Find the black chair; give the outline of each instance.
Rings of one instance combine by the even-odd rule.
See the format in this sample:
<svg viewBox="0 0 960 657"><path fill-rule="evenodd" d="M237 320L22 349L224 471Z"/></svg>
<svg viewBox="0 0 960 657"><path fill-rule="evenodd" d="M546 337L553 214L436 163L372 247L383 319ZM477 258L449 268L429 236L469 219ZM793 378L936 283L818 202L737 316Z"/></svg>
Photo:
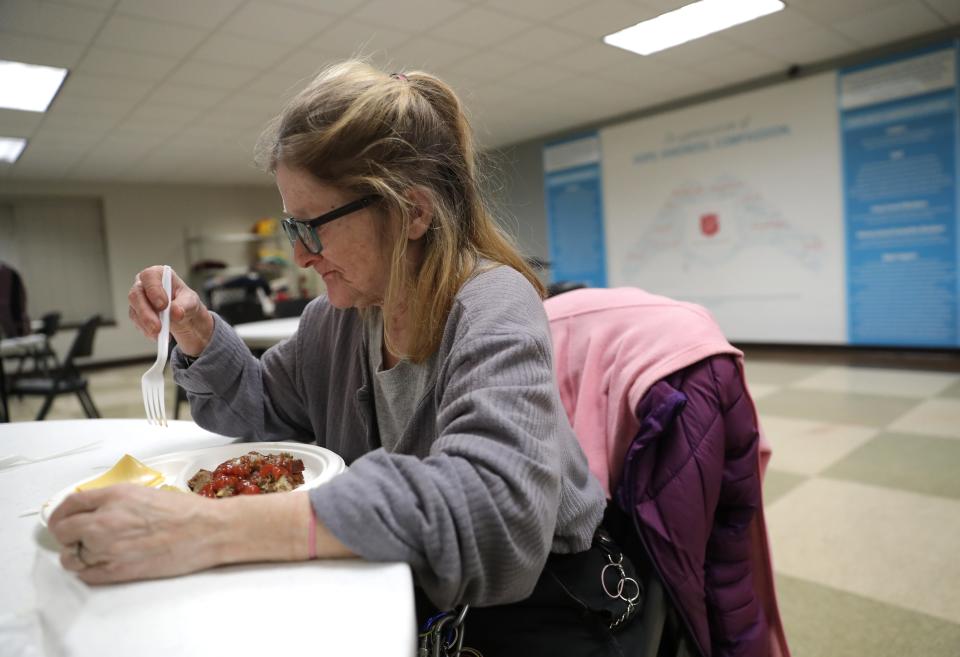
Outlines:
<svg viewBox="0 0 960 657"><path fill-rule="evenodd" d="M216 312L230 325L234 325L264 320L266 316L261 305L258 301L248 301L245 300L222 303L216 308Z"/></svg>
<svg viewBox="0 0 960 657"><path fill-rule="evenodd" d="M547 294L548 298L571 291L588 287L586 284L578 281L559 281L547 286Z"/></svg>
<svg viewBox="0 0 960 657"><path fill-rule="evenodd" d="M88 418L99 418L100 415L89 394L87 381L78 370L74 359L92 356L95 334L101 322L101 316L95 315L82 324L66 357L61 365L41 375L31 376L23 376L11 382L9 393L20 396L41 396L46 397L37 415L36 420L44 420L56 396L64 394L76 394Z"/></svg>
<svg viewBox="0 0 960 657"><path fill-rule="evenodd" d="M44 336L44 343L29 353L21 356L14 377L20 376L23 372L24 363L29 359L33 359L32 373L42 373L49 376L51 360L54 369L61 367L56 354L51 345L51 339L59 330L61 319L61 313L57 312L43 314L41 320L43 325L36 333Z"/></svg>
<svg viewBox="0 0 960 657"><path fill-rule="evenodd" d="M303 297L303 298L284 299L275 303L274 317L278 318L299 317L312 299Z"/></svg>

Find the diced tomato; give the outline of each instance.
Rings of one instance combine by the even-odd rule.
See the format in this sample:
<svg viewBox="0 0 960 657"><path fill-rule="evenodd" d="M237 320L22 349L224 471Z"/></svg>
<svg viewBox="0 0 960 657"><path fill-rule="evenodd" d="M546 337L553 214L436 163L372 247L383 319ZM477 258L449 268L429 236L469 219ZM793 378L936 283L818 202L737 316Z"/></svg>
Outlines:
<svg viewBox="0 0 960 657"><path fill-rule="evenodd" d="M239 488L240 480L234 476L216 477L211 483L215 492L227 487L231 487L235 490Z"/></svg>
<svg viewBox="0 0 960 657"><path fill-rule="evenodd" d="M289 476L289 472L283 468L274 464L266 463L261 466L259 473L261 478L268 478L276 481L285 476Z"/></svg>
<svg viewBox="0 0 960 657"><path fill-rule="evenodd" d="M244 483L239 490L239 494L246 495L257 495L262 493L260 487L255 484L251 483Z"/></svg>

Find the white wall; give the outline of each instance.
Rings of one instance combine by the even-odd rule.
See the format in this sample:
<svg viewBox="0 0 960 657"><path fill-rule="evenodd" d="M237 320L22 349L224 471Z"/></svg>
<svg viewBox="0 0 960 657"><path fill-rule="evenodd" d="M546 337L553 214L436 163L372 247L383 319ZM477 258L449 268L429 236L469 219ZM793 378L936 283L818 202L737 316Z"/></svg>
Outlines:
<svg viewBox="0 0 960 657"><path fill-rule="evenodd" d="M110 287L109 291L117 326L100 328L96 342L94 361L150 356L155 353L155 345L136 331L128 319L126 296L137 272L150 264L168 264L186 276L185 234L227 232L248 232L259 217L280 215L282 206L277 189L267 186L227 187L223 186L156 185L0 181L0 198L14 196L64 196L98 198L102 200ZM68 331L58 336L54 346L60 354L65 354L74 333Z"/></svg>

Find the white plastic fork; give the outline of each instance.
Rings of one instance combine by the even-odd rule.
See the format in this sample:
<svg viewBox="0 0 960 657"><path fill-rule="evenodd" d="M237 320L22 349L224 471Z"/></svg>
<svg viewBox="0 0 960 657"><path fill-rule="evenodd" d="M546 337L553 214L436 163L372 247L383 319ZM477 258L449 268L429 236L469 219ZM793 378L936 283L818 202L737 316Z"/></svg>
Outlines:
<svg viewBox="0 0 960 657"><path fill-rule="evenodd" d="M169 266L165 264L162 275L162 285L167 297L167 306L160 312L161 328L157 340L157 358L149 370L142 376L141 383L145 409L148 423L163 426L167 426L165 411L164 371L169 347L169 323L170 307L172 303L172 272Z"/></svg>

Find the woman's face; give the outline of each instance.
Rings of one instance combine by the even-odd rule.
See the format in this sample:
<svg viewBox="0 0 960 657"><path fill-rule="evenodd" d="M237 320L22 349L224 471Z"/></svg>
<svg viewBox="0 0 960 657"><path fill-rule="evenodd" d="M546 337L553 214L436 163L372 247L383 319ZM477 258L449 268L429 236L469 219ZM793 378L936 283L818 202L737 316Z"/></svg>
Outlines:
<svg viewBox="0 0 960 657"><path fill-rule="evenodd" d="M312 254L297 239L294 249L294 258L299 267L314 269L322 276L330 302L337 308L362 307L382 304L388 282L391 238L383 234L386 223L377 214L374 206L369 206L316 228L323 248L320 254ZM276 171L276 182L283 201L285 212L294 219L305 220L316 217L358 199L353 196L322 182L305 170L279 164Z"/></svg>

